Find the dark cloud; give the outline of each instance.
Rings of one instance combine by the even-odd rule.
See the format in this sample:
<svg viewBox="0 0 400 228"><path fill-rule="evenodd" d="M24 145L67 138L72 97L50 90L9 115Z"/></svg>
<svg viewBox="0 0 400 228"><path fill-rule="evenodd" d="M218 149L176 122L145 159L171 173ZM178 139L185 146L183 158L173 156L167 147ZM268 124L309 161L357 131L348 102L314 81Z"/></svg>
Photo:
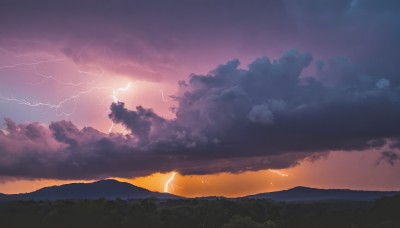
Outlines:
<svg viewBox="0 0 400 228"><path fill-rule="evenodd" d="M274 168L287 168L306 158L316 159L334 150L357 151L383 148L388 142L392 148L396 147L400 133L400 87L392 86L387 78L381 86L382 79L377 80L361 73L349 61L336 61L319 66L318 76L301 79L302 70L310 65L312 57L309 53L301 53L293 50L286 53L280 58L272 61L266 57L259 58L249 64L248 69L241 69L239 60L233 60L218 67L206 75L191 75L187 82L180 82L180 93L173 97L177 103L175 120L163 119L151 110L139 106L134 111L126 109L122 102L112 103L109 117L116 123L122 124L131 132L127 135L102 133L90 127L79 129L69 121L52 122L48 127L37 123L17 124L10 120L6 119L6 129L0 132L0 176L8 177L78 179L144 175L154 172L176 170L184 174L197 174L227 172L238 172ZM385 151L381 159L393 164L399 156Z"/></svg>
<svg viewBox="0 0 400 228"><path fill-rule="evenodd" d="M123 124L126 128L131 130L135 136L137 136L141 143L147 143L150 136L155 134L154 130L157 130L162 128L166 121L155 113L150 109L146 109L140 106L136 107L136 111L130 111L125 108L123 103L118 102L111 105L111 113L109 116L113 122Z"/></svg>
<svg viewBox="0 0 400 228"><path fill-rule="evenodd" d="M397 153L393 151L383 151L381 154L381 155L378 160L377 164L380 164L383 160L392 166L394 166L396 161L399 160L400 160L400 155Z"/></svg>
<svg viewBox="0 0 400 228"><path fill-rule="evenodd" d="M248 1L236 0L202 1L190 0L148 1L144 0L86 1L41 0L32 2L28 0L6 0L0 2L0 46L23 52L34 50L62 53L79 63L93 62L98 63L111 70L149 79L158 79L163 75L173 75L184 66L197 66L199 62L207 62L211 57L209 53L210 49L220 60L240 53L250 56L257 56L268 51L278 52L294 47L310 51L319 57L343 55L348 56L369 71L372 76L385 77L395 84L399 84L398 73L398 54L400 50L400 2L396 0L377 1L373 0L254 0Z"/></svg>

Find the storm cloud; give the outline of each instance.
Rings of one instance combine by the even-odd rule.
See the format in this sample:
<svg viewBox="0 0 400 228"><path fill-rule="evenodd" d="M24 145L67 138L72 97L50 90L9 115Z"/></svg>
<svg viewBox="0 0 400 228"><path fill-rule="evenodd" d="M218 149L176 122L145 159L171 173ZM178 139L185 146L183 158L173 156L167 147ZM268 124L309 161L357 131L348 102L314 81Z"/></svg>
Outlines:
<svg viewBox="0 0 400 228"><path fill-rule="evenodd" d="M400 76L399 64L400 42L400 1L396 0L325 0L207 0L203 1L189 0L114 0L63 1L59 0L2 0L0 4L0 49L6 58L25 54L42 53L72 60L79 66L95 64L105 69L104 78L119 80L122 76L145 81L161 81L165 84L178 81L179 92L171 96L171 107L176 117L172 119L164 118L144 103L132 111L122 102L111 103L109 119L127 129L127 134L106 134L91 127L80 128L77 121L54 121L47 125L39 123L17 123L7 118L4 127L0 132L0 177L17 178L93 179L111 177L143 176L157 171L164 172L175 170L183 174L199 174L285 168L294 166L304 159L314 160L333 151L353 151L382 150L382 156L377 160L396 165L400 143ZM6 82L19 80L12 72L4 71L5 83L0 85L3 91L12 87ZM56 95L49 86L43 93L46 98ZM17 88L10 97L28 96ZM12 118L29 115L13 109ZM279 57L280 53L296 46L301 52L292 49ZM191 72L204 72L213 68L209 73L194 73L183 80Z"/></svg>
<svg viewBox="0 0 400 228"><path fill-rule="evenodd" d="M235 59L219 66L205 75L192 74L187 81L179 82L180 92L172 97L177 104L174 110L177 117L171 120L163 118L150 109L140 106L133 110L128 110L122 102L112 103L109 117L114 123L121 124L128 130L128 134L105 134L90 127L79 129L72 123L67 121L54 122L47 126L36 123L17 124L7 118L5 129L0 132L0 176L9 177L36 178L81 179L142 176L158 171L163 172L175 170L183 174L200 174L294 167L301 160L309 158L315 159L332 151L362 151L381 148L390 142L392 148L396 147L400 133L400 87L386 78L373 77L361 71L348 60L333 59L325 63L317 62L317 75L310 77L301 76L303 71L312 64L312 54L290 50L274 61L266 57L257 58L246 67L241 68L239 60Z"/></svg>
<svg viewBox="0 0 400 228"><path fill-rule="evenodd" d="M3 0L0 4L0 46L18 53L47 52L63 55L80 64L89 63L100 64L107 69L130 76L152 80L159 80L164 77L175 77L181 73L190 73L199 66L199 62L220 61L239 55L247 55L246 58L253 58L267 52L278 55L283 51L293 47L309 51L320 57L346 55L373 75L383 75L397 85L400 81L397 76L398 56L400 45L400 32L399 28L400 2L396 0L342 0L332 1L310 0L253 0L249 1L235 0L204 1L164 0L118 0L114 1L100 0L75 1L49 0L30 1L26 0ZM208 55L211 50L213 55Z"/></svg>

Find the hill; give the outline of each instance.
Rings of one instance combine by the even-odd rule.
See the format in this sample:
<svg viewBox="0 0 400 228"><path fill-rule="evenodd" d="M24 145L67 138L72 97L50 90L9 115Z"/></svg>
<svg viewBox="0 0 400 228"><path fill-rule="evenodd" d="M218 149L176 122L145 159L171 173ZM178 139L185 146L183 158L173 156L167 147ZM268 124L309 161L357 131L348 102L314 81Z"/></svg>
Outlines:
<svg viewBox="0 0 400 228"><path fill-rule="evenodd" d="M384 196L392 196L400 193L392 191L391 192L383 191L362 191L358 190L338 189L321 189L305 187L300 186L290 189L276 192L262 193L254 195L246 196L247 198L268 199L279 201L320 201L335 200L358 201L370 201L378 199Z"/></svg>
<svg viewBox="0 0 400 228"><path fill-rule="evenodd" d="M56 186L46 187L30 193L18 194L13 194L9 195L3 194L0 195L0 200L4 201L19 200L54 200L77 199L100 199L98 198L114 199L118 198L125 199L139 199L148 198L171 199L182 198L180 197L166 193L153 192L143 188L124 182L109 179L107 180L103 180L90 183L75 183Z"/></svg>

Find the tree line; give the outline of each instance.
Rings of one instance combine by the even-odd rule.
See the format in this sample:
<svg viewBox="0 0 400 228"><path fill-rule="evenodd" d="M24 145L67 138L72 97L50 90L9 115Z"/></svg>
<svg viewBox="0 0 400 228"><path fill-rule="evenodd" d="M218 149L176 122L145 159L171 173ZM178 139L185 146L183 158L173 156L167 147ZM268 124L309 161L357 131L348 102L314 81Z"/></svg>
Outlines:
<svg viewBox="0 0 400 228"><path fill-rule="evenodd" d="M39 227L43 228L50 227L94 227L98 228L105 227L127 228L138 227L169 227L212 228L216 227L229 228L254 228L319 227L366 228L400 227L400 195L390 197L385 197L373 202L359 202L343 201L290 203L276 202L260 199L246 199L234 200L222 198L203 199L160 200L152 198L140 200L109 200L105 199L91 200L34 201L0 202L0 227Z"/></svg>

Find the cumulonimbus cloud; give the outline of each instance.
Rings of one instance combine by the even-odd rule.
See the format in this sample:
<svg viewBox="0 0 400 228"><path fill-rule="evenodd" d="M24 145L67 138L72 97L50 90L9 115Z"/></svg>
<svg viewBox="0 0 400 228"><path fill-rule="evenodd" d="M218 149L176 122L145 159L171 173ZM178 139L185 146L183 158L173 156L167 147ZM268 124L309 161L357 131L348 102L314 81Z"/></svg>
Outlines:
<svg viewBox="0 0 400 228"><path fill-rule="evenodd" d="M0 131L0 176L30 178L84 179L112 177L127 177L144 175L158 171L168 171L175 170L185 174L200 174L224 172L236 172L274 168L287 168L308 157L316 158L334 150L359 151L375 148L380 149L390 141L392 149L397 146L400 132L400 89L397 83L391 83L389 79L372 77L361 72L348 61L336 60L318 64L318 74L314 77L300 77L303 70L311 64L312 56L308 53L301 53L293 50L286 53L279 59L273 61L266 57L257 58L244 69L239 68L240 62L236 59L221 65L206 75L191 75L188 81L179 83L180 91L174 98L178 104L175 110L176 118L171 120L162 118L153 111L140 106L133 110L128 110L122 102L112 104L109 116L113 122L121 124L131 133L125 135L119 134L105 134L90 127L79 129L72 123L67 121L54 122L47 126L36 123L17 124L8 119L5 130Z"/></svg>

